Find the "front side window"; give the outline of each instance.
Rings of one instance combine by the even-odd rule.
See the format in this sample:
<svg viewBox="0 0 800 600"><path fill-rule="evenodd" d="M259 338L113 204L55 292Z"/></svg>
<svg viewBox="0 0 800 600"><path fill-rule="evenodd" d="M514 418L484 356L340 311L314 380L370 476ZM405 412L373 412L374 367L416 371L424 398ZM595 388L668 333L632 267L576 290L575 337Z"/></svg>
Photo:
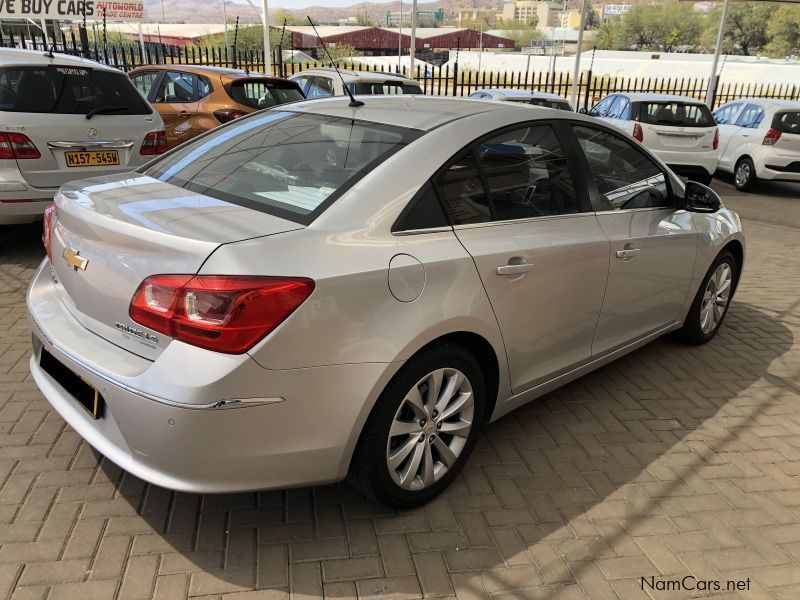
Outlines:
<svg viewBox="0 0 800 600"><path fill-rule="evenodd" d="M623 138L608 131L582 126L574 126L573 128L587 161L592 177L603 200L603 210L612 210L667 207L672 205L671 198L664 173L659 166L640 150Z"/></svg>
<svg viewBox="0 0 800 600"><path fill-rule="evenodd" d="M737 126L745 128L756 128L760 124L764 117L764 112L762 108L754 104L747 104L738 118L736 122Z"/></svg>
<svg viewBox="0 0 800 600"><path fill-rule="evenodd" d="M28 66L0 68L0 111L34 113L71 114L86 114L91 111L113 115L149 115L153 111L126 75L120 72L80 67L51 65L53 66Z"/></svg>
<svg viewBox="0 0 800 600"><path fill-rule="evenodd" d="M145 170L144 174L188 190L305 224L312 222L335 198L382 160L420 136L419 131L347 119L300 113L268 111L237 120L201 138L186 143Z"/></svg>
<svg viewBox="0 0 800 600"><path fill-rule="evenodd" d="M314 76L310 78L308 88L306 94L306 98L311 99L329 97L334 95L333 81L329 78L320 76Z"/></svg>
<svg viewBox="0 0 800 600"><path fill-rule="evenodd" d="M639 102L639 108L638 119L643 123L657 125L688 127L713 127L715 123L714 118L707 106L703 104L695 104L675 101L677 102Z"/></svg>
<svg viewBox="0 0 800 600"><path fill-rule="evenodd" d="M719 109L713 114L716 123L721 124L728 124L732 122L742 105L736 102L735 104L730 104Z"/></svg>
<svg viewBox="0 0 800 600"><path fill-rule="evenodd" d="M141 72L131 75L130 78L137 90L141 93L143 97L148 98L151 90L156 81L160 75L160 71L148 71L144 72Z"/></svg>
<svg viewBox="0 0 800 600"><path fill-rule="evenodd" d="M607 118L626 119L629 114L629 101L627 97L622 96L618 96L608 111Z"/></svg>
<svg viewBox="0 0 800 600"><path fill-rule="evenodd" d="M537 125L518 128L493 136L478 143L460 159L456 161L438 178L437 185L444 204L453 224L469 224L571 214L581 210L563 151L554 130L548 125Z"/></svg>
<svg viewBox="0 0 800 600"><path fill-rule="evenodd" d="M604 117L607 113L616 96L609 96L598 103L591 108L588 115L599 117Z"/></svg>
<svg viewBox="0 0 800 600"><path fill-rule="evenodd" d="M195 86L196 75L188 73L170 71L166 73L164 77L154 100L157 103L181 103L194 102L196 98L194 90Z"/></svg>

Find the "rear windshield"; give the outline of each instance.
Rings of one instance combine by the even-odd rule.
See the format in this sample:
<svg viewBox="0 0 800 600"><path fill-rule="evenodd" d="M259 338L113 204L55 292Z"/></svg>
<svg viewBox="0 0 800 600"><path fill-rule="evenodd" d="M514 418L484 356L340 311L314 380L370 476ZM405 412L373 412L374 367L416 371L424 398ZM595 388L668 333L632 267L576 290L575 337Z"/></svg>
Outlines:
<svg viewBox="0 0 800 600"><path fill-rule="evenodd" d="M99 113L112 115L138 115L151 114L152 110L125 74L104 70L79 67L55 66L25 66L21 67L8 67L0 69L0 110L11 112L68 114L86 114L94 109Z"/></svg>
<svg viewBox="0 0 800 600"><path fill-rule="evenodd" d="M287 83L279 83L256 80L239 80L230 84L230 90L229 94L233 100L244 106L255 109L267 108L281 104L304 100L303 94L295 84Z"/></svg>
<svg viewBox="0 0 800 600"><path fill-rule="evenodd" d="M789 111L785 112L780 112L775 115L773 119L772 128L782 132L783 133L796 134L800 134L800 111Z"/></svg>
<svg viewBox="0 0 800 600"><path fill-rule="evenodd" d="M420 131L342 118L275 110L253 114L184 144L143 172L147 175L186 189L303 224L310 223L341 194L388 156L419 137Z"/></svg>
<svg viewBox="0 0 800 600"><path fill-rule="evenodd" d="M690 127L712 127L716 125L712 114L706 105L677 102L639 102L639 121L647 124Z"/></svg>
<svg viewBox="0 0 800 600"><path fill-rule="evenodd" d="M507 101L522 103L526 103L531 105L562 110L570 111L572 110L570 106L567 102L562 101L538 98L506 98Z"/></svg>
<svg viewBox="0 0 800 600"><path fill-rule="evenodd" d="M404 83L391 81L385 82L379 82L360 81L352 83L348 83L347 86L354 95L392 95L415 94L423 94L420 86L414 83Z"/></svg>

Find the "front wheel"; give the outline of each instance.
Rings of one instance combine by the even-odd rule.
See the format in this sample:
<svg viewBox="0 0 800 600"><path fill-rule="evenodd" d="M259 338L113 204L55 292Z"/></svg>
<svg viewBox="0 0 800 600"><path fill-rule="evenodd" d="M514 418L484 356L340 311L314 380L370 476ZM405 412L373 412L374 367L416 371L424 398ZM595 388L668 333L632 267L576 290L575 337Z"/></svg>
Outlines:
<svg viewBox="0 0 800 600"><path fill-rule="evenodd" d="M682 328L678 332L679 337L688 343L695 345L705 344L715 336L723 321L728 309L738 277L738 269L737 264L732 254L726 250L720 253L710 268L702 282Z"/></svg>
<svg viewBox="0 0 800 600"><path fill-rule="evenodd" d="M741 191L745 191L753 187L757 178L753 161L749 158L742 158L736 164L734 172L734 183L736 188Z"/></svg>
<svg viewBox="0 0 800 600"><path fill-rule="evenodd" d="M394 508L408 508L424 504L444 490L462 469L474 445L484 416L485 400L484 381L481 370L473 355L460 346L446 343L427 348L411 359L398 373L383 392L367 421L355 452L348 477L351 483L364 494Z"/></svg>

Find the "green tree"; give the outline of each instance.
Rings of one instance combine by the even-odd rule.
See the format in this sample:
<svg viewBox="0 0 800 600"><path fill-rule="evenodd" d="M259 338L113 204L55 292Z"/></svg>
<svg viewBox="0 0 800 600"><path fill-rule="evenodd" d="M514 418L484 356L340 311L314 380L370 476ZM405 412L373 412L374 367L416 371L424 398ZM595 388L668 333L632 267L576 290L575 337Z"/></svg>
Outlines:
<svg viewBox="0 0 800 600"><path fill-rule="evenodd" d="M584 26L585 29L595 29L599 27L601 23L600 18L597 11L589 0L586 0L587 5L586 10L586 16Z"/></svg>
<svg viewBox="0 0 800 600"><path fill-rule="evenodd" d="M625 48L623 41L624 35L621 18L613 18L608 21L599 25L593 38L592 43L597 49L606 50L616 50Z"/></svg>
<svg viewBox="0 0 800 600"><path fill-rule="evenodd" d="M675 2L660 6L660 13L657 17L659 21L657 28L659 38L658 43L659 49L666 52L671 52L683 47L695 47L700 43L705 25L704 18L699 16L688 3Z"/></svg>
<svg viewBox="0 0 800 600"><path fill-rule="evenodd" d="M764 2L743 2L739 3L731 3L723 39L723 49L725 53L751 55L763 48L769 43L768 25L777 9L775 4ZM719 22L721 15L721 8L717 8L711 13L704 38L705 46L714 48Z"/></svg>
<svg viewBox="0 0 800 600"><path fill-rule="evenodd" d="M635 5L627 14L622 17L622 37L620 41L626 47L647 50L655 48L660 36L660 24L657 14L661 7L650 5Z"/></svg>
<svg viewBox="0 0 800 600"><path fill-rule="evenodd" d="M765 49L765 53L773 57L784 57L800 54L800 6L784 4L775 10L770 19L767 30L770 40Z"/></svg>

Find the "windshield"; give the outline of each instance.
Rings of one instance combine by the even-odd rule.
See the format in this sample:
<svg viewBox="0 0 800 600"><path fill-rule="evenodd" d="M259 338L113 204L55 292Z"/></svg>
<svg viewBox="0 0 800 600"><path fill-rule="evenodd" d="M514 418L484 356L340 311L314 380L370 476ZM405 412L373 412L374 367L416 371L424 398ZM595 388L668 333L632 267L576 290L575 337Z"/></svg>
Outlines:
<svg viewBox="0 0 800 600"><path fill-rule="evenodd" d="M308 225L346 190L388 156L419 137L419 131L342 118L282 111L268 111L237 120L202 137L183 145L143 172L147 175L189 190Z"/></svg>
<svg viewBox="0 0 800 600"><path fill-rule="evenodd" d="M641 102L639 106L639 122L650 124L689 127L715 127L715 121L708 107L702 104L693 104L681 102Z"/></svg>
<svg viewBox="0 0 800 600"><path fill-rule="evenodd" d="M800 111L788 111L776 113L773 119L772 128L787 134L800 134Z"/></svg>
<svg viewBox="0 0 800 600"><path fill-rule="evenodd" d="M230 97L241 105L255 109L269 108L276 105L303 100L303 95L296 85L292 83L273 83L262 80L238 80L230 84Z"/></svg>
<svg viewBox="0 0 800 600"><path fill-rule="evenodd" d="M0 110L12 112L70 114L104 113L116 115L149 115L153 111L124 73L80 67L54 66L28 66L23 67L8 67L0 69Z"/></svg>
<svg viewBox="0 0 800 600"><path fill-rule="evenodd" d="M392 81L381 82L379 81L360 81L352 83L348 83L347 86L354 95L392 95L415 94L423 94L419 85L415 83L404 83Z"/></svg>

